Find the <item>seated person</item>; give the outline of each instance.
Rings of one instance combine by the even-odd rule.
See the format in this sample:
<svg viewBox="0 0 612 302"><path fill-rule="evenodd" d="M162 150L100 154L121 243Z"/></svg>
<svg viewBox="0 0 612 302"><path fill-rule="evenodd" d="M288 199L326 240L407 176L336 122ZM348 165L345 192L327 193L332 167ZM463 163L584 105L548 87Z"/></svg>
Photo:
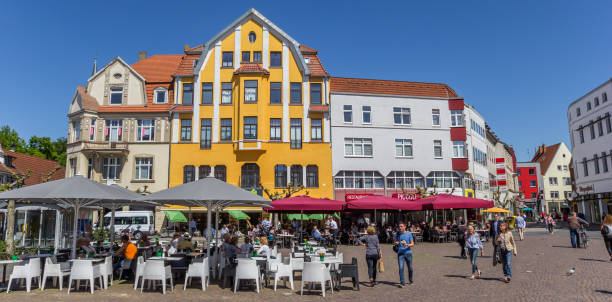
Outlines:
<svg viewBox="0 0 612 302"><path fill-rule="evenodd" d="M297 229L299 226L299 225L296 219L293 219L291 225L291 226L293 229Z"/></svg>
<svg viewBox="0 0 612 302"><path fill-rule="evenodd" d="M191 242L191 238L188 233L185 233L182 240L179 240L177 248L179 251L187 250L191 251L193 248L193 243Z"/></svg>
<svg viewBox="0 0 612 302"><path fill-rule="evenodd" d="M236 254L240 252L240 248L238 246L238 238L233 236L231 236L229 240L229 243L225 244L225 258L230 259L229 263L234 263L234 259L236 258Z"/></svg>
<svg viewBox="0 0 612 302"><path fill-rule="evenodd" d="M221 231L219 231L222 236L230 232L226 224L223 224L221 229L219 230Z"/></svg>
<svg viewBox="0 0 612 302"><path fill-rule="evenodd" d="M94 253L95 255L95 250L90 244L90 239L83 237L81 237L77 239L77 246L84 250L86 254Z"/></svg>
<svg viewBox="0 0 612 302"><path fill-rule="evenodd" d="M241 245L240 250L241 253L251 253L252 249L253 249L253 245L251 243L251 239L247 237L247 238L244 239L244 244Z"/></svg>
<svg viewBox="0 0 612 302"><path fill-rule="evenodd" d="M354 235L356 235L358 233L358 229L356 224L354 223L353 222L350 229L350 233Z"/></svg>
<svg viewBox="0 0 612 302"><path fill-rule="evenodd" d="M178 233L174 233L176 234L173 234L173 238L170 243L170 245L167 252L169 256L170 255L177 253L178 249L178 245L180 241L180 236Z"/></svg>
<svg viewBox="0 0 612 302"><path fill-rule="evenodd" d="M125 235L122 237L122 245L120 249L113 255L117 257L121 257L121 260L114 264L114 270L119 270L123 265L125 261L130 261L134 260L138 252L137 246L130 242L129 237Z"/></svg>
<svg viewBox="0 0 612 302"><path fill-rule="evenodd" d="M144 234L143 232L141 239L138 240L136 244L138 246L149 246L150 244L149 239L148 241L148 237L145 232Z"/></svg>
<svg viewBox="0 0 612 302"><path fill-rule="evenodd" d="M268 245L268 240L266 237L262 236L260 239L261 247L259 248L257 252L258 256L263 257L265 257L270 254L270 249Z"/></svg>
<svg viewBox="0 0 612 302"><path fill-rule="evenodd" d="M326 240L321 234L318 229L316 225L314 227L313 225L312 235L315 240L320 241L322 242L320 243L324 245L326 244Z"/></svg>

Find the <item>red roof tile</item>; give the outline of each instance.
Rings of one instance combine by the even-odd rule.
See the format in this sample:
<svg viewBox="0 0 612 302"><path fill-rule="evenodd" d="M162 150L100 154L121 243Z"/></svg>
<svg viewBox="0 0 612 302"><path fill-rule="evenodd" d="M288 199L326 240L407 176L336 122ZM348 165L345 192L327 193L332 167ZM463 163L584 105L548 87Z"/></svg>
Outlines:
<svg viewBox="0 0 612 302"><path fill-rule="evenodd" d="M168 100L168 104L173 104L174 102L174 85L171 83L148 83L144 86L146 87L147 105L158 106L165 105L163 104L153 104L154 92L155 88L162 87L167 89L168 97L167 95Z"/></svg>
<svg viewBox="0 0 612 302"><path fill-rule="evenodd" d="M304 57L309 59L309 63L307 65L309 70L311 74L311 76L329 76L329 75L323 66L318 56L314 55L309 55L305 54Z"/></svg>
<svg viewBox="0 0 612 302"><path fill-rule="evenodd" d="M330 89L332 93L337 92L369 94L396 95L425 97L448 98L453 98L458 96L452 89L445 84L398 81L367 79L352 78L332 77L331 81Z"/></svg>
<svg viewBox="0 0 612 302"><path fill-rule="evenodd" d="M49 181L61 179L65 177L65 168L60 166L57 162L38 157L36 156L19 153L8 150L4 150L6 155L14 157L13 162L12 160L13 165L20 175L25 175L29 169L31 172L31 176L24 181L25 185L32 185L41 183L50 173L52 173Z"/></svg>
<svg viewBox="0 0 612 302"><path fill-rule="evenodd" d="M311 54L315 55L319 52L317 50L310 47L304 45L300 45L299 48L303 55L304 54Z"/></svg>
<svg viewBox="0 0 612 302"><path fill-rule="evenodd" d="M176 70L182 60L183 55L154 55L150 57L132 64L131 67L143 77L144 77L147 83L152 82L172 82L172 75Z"/></svg>
<svg viewBox="0 0 612 302"><path fill-rule="evenodd" d="M203 44L201 45L200 45L184 50L185 54L201 54L204 48L204 44Z"/></svg>
<svg viewBox="0 0 612 302"><path fill-rule="evenodd" d="M261 66L259 63L241 63L240 67L233 73L235 74L248 73L260 73L269 74L269 71Z"/></svg>
<svg viewBox="0 0 612 302"><path fill-rule="evenodd" d="M144 113L149 112L153 113L162 112L168 112L172 105L170 104L158 104L160 105L137 106L101 106L97 112L104 113Z"/></svg>
<svg viewBox="0 0 612 302"><path fill-rule="evenodd" d="M191 105L177 105L172 108L172 111L177 112L182 112L186 113L194 111L193 110L193 106Z"/></svg>
<svg viewBox="0 0 612 302"><path fill-rule="evenodd" d="M558 149L559 149L560 143L553 145L549 146L543 145L539 147L531 162L539 162L541 167L541 175L545 175Z"/></svg>
<svg viewBox="0 0 612 302"><path fill-rule="evenodd" d="M180 63L174 72L174 75L179 76L192 76L194 73L194 61L199 59L201 55L189 54L184 56L183 56Z"/></svg>
<svg viewBox="0 0 612 302"><path fill-rule="evenodd" d="M77 92L81 99L82 108L86 110L97 111L99 107L99 104L95 98L87 93L87 91L86 87L82 86L78 85L80 86L77 86Z"/></svg>

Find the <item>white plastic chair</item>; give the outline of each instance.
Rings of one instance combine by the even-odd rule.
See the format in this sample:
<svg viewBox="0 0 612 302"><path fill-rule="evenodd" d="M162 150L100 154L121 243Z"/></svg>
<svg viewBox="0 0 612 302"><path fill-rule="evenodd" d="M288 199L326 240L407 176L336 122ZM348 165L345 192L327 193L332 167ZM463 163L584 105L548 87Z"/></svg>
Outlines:
<svg viewBox="0 0 612 302"><path fill-rule="evenodd" d="M61 292L63 285L63 278L70 275L70 271L62 271L60 263L54 264L51 259L52 258L47 257L45 263L44 273L43 273L41 290L44 290L47 278L51 277L59 279L59 289Z"/></svg>
<svg viewBox="0 0 612 302"><path fill-rule="evenodd" d="M188 269L185 276L184 289L185 291L189 280L189 285L194 277L201 278L202 287L202 291L205 291L209 283L209 272L208 268L209 266L208 262L208 258L204 258L202 262L193 263L189 265Z"/></svg>
<svg viewBox="0 0 612 302"><path fill-rule="evenodd" d="M259 268L257 265L255 260L239 260L236 268L236 272L234 280L234 292L235 294L238 284L239 280L255 280L256 284L256 290L258 294L260 290L260 279Z"/></svg>
<svg viewBox="0 0 612 302"><path fill-rule="evenodd" d="M162 291L164 295L166 292L166 284L167 279L171 279L170 280L171 291L173 291L173 282L171 270L171 266L164 266L164 261L150 260L145 262L145 266L142 275L141 294L143 290L145 280L158 280L162 282Z"/></svg>
<svg viewBox="0 0 612 302"><path fill-rule="evenodd" d="M134 290L136 290L138 286L138 282L141 277L142 277L145 265L144 257L140 256L137 259L137 263L135 275Z"/></svg>
<svg viewBox="0 0 612 302"><path fill-rule="evenodd" d="M210 256L209 262L209 266L211 274L210 275L215 279L217 279L217 275L218 259L218 252L213 252Z"/></svg>
<svg viewBox="0 0 612 302"><path fill-rule="evenodd" d="M317 262L304 262L304 268L302 273L301 292L302 296L305 282L313 282L321 284L322 294L325 298L325 286L328 280L330 283L330 287L333 294L333 285L331 280L331 276L323 263Z"/></svg>
<svg viewBox="0 0 612 302"><path fill-rule="evenodd" d="M290 258L290 262L292 266L292 275L297 271L303 271L304 265L304 259L303 257L297 258L293 258L290 254L291 260Z"/></svg>
<svg viewBox="0 0 612 302"><path fill-rule="evenodd" d="M281 262L274 262L270 264L271 271L273 272L274 278L274 291L276 291L278 282L281 278L288 278L290 285L292 291L294 289L293 278L293 269L291 261L291 258L289 258L289 263L285 264ZM285 288L286 286L286 280L285 282Z"/></svg>
<svg viewBox="0 0 612 302"><path fill-rule="evenodd" d="M271 256L273 257L277 257L278 253L278 250L276 245L275 244L271 252Z"/></svg>
<svg viewBox="0 0 612 302"><path fill-rule="evenodd" d="M103 283L101 271L101 265L93 265L91 260L74 260L73 262L69 280L68 295L70 292L73 280L86 280L89 282L91 295L93 294L95 285L94 280L97 279L100 281L100 287L103 288ZM75 290L79 288L79 282L77 281Z"/></svg>
<svg viewBox="0 0 612 302"><path fill-rule="evenodd" d="M39 289L41 285L41 273L40 258L31 258L27 264L13 267L13 272L11 273L7 289L7 293L9 292L13 279L26 279L26 291L30 293L31 287L31 283L33 278L37 278Z"/></svg>
<svg viewBox="0 0 612 302"><path fill-rule="evenodd" d="M100 265L100 272L102 276L105 290L109 288L108 287L109 281L111 286L113 285L113 269L112 256L107 256L109 257L105 257L105 261L104 263Z"/></svg>

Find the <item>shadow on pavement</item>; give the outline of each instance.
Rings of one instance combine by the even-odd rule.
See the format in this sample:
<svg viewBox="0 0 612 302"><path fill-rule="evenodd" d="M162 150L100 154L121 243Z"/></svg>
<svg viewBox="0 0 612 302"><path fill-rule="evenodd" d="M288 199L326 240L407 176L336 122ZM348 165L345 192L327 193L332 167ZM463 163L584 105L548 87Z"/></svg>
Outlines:
<svg viewBox="0 0 612 302"><path fill-rule="evenodd" d="M610 261L608 261L599 259L583 258L578 258L579 260L586 261L602 262L606 263Z"/></svg>
<svg viewBox="0 0 612 302"><path fill-rule="evenodd" d="M595 290L595 292L606 294L612 295L612 291L602 290Z"/></svg>
<svg viewBox="0 0 612 302"><path fill-rule="evenodd" d="M569 246L563 246L557 245L553 245L550 247L563 248L570 248L570 249L573 247Z"/></svg>

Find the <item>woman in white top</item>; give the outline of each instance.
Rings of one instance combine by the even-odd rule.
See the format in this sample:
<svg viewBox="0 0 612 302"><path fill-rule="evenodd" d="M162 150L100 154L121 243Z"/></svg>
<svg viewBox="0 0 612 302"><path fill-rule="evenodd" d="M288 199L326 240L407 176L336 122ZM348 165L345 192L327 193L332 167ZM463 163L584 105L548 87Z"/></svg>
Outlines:
<svg viewBox="0 0 612 302"><path fill-rule="evenodd" d="M263 257L265 257L270 254L270 249L268 245L268 239L264 236L260 238L260 242L261 246L257 251L258 256Z"/></svg>

